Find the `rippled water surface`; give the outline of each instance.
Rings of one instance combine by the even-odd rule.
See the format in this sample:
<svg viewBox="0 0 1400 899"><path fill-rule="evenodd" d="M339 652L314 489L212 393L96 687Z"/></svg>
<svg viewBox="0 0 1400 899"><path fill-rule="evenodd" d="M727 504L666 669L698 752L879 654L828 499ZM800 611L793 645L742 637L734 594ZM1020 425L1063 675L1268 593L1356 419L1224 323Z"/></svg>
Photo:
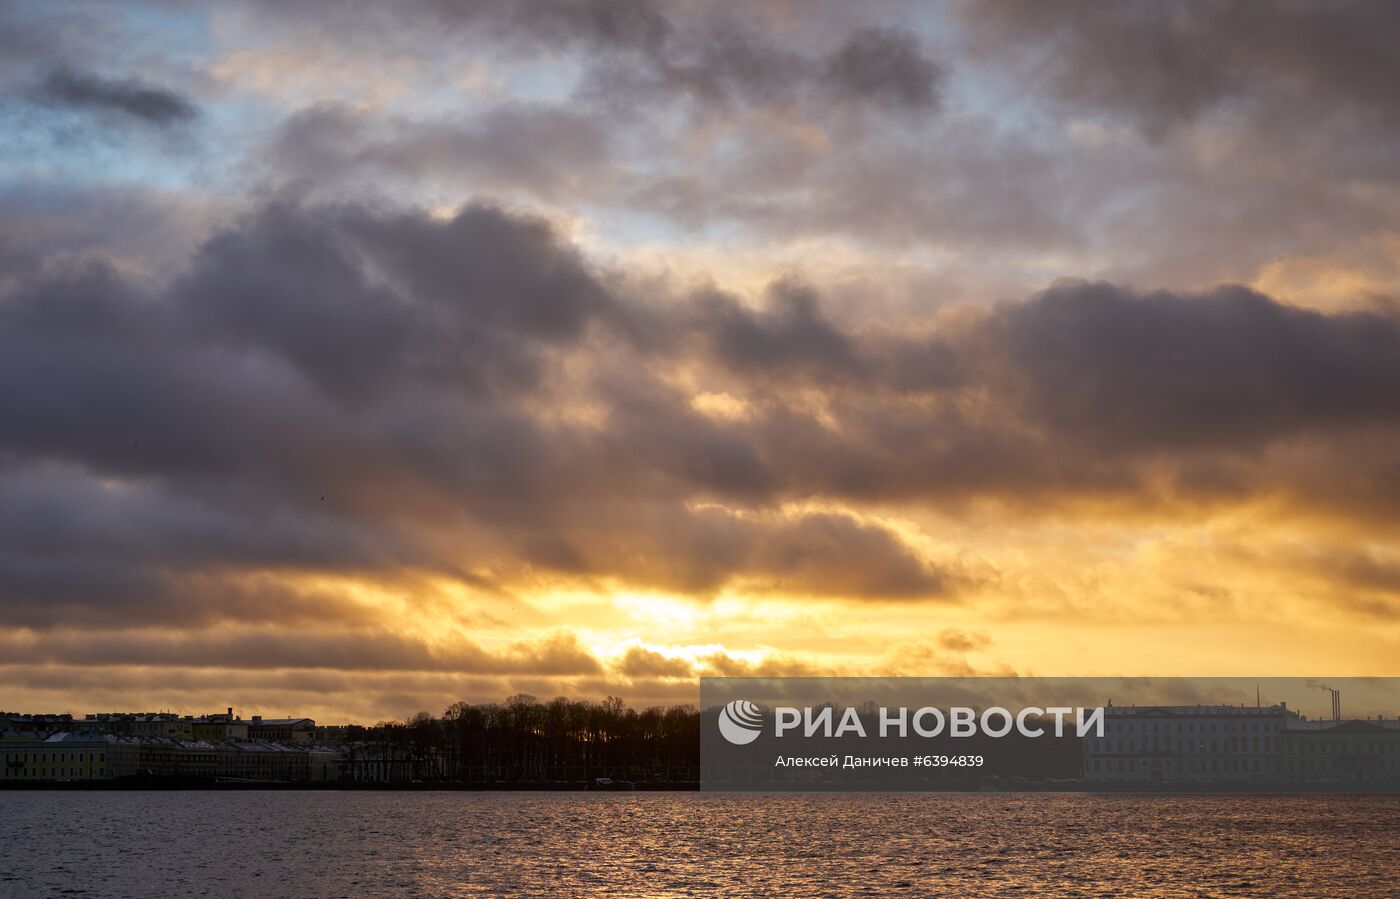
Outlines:
<svg viewBox="0 0 1400 899"><path fill-rule="evenodd" d="M0 896L455 896L500 894L683 896L697 895L1140 896L1400 896L1400 797L989 795L751 795L705 794L192 792L158 793L0 792Z"/></svg>

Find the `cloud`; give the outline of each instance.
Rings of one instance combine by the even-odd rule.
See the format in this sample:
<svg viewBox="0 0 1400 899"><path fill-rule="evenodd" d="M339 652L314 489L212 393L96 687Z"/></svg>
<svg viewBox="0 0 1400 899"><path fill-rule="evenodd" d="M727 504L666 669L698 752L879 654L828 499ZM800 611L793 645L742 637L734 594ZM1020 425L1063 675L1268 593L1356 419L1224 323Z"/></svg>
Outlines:
<svg viewBox="0 0 1400 899"><path fill-rule="evenodd" d="M660 296L638 293L623 274L592 265L545 221L474 204L445 219L406 209L282 202L270 203L205 242L179 277L149 288L99 263L70 261L16 270L0 306L0 531L11 535L0 558L0 592L16 619L35 624L132 615L147 623L237 617L251 577L288 583L315 573L392 585L433 575L493 594L541 578L553 583L657 589L706 599L728 590L787 596L947 602L994 574L955 553L931 554L857 509L988 501L1051 509L1066 498L1132 502L1139 508L1284 496L1313 510L1394 525L1395 478L1358 462L1397 444L1400 399L1400 323L1386 312L1323 313L1290 307L1245 288L1143 294L1101 282L1064 282L1023 301L948 316L917 333L838 325L824 316L817 291L792 279L776 281L757 307L713 290ZM715 416L692 402L701 390L728 395L740 414ZM249 615L274 615L264 600Z"/></svg>
<svg viewBox="0 0 1400 899"><path fill-rule="evenodd" d="M600 96L605 90L613 103L620 95L636 100L658 100L668 96L682 96L709 108L747 105L778 108L798 106L820 116L820 105L829 100L889 112L933 113L937 111L945 71L925 53L920 37L910 30L862 26L848 31L834 47L804 52L786 46L766 29L739 16L714 13L676 28L669 40L636 57L601 61L593 72L590 92Z"/></svg>
<svg viewBox="0 0 1400 899"><path fill-rule="evenodd" d="M524 3L499 2L482 4L475 10L460 8L469 17L494 18L500 27L530 34L543 40L563 42L585 41L608 48L617 47L643 49L656 48L671 35L672 25L658 4L645 0L567 2L567 0L528 0Z"/></svg>
<svg viewBox="0 0 1400 899"><path fill-rule="evenodd" d="M391 17L374 4L360 4L357 14L328 18L322 4L283 5L254 2L247 5L257 21L278 20L286 27L312 29L371 55L392 52L396 41L469 44L480 52L508 59L545 56L564 57L581 64L586 81L596 89L606 86L615 103L685 99L706 106L783 104L840 98L846 101L899 109L933 109L942 71L925 53L920 35L908 29L849 24L848 17L810 18L813 32L800 47L787 46L793 35L776 26L772 11L705 3L678 5L635 0L625 2L533 0L523 3L491 2L457 5L418 0L396 7Z"/></svg>
<svg viewBox="0 0 1400 899"><path fill-rule="evenodd" d="M577 340L590 318L604 314L610 298L577 253L561 244L544 221L513 217L489 206L470 206L445 223L419 214L377 215L364 210L274 205L264 208L250 225L221 233L206 244L188 275L177 287L176 312L209 338L236 350L271 351L327 391L344 394L385 387L402 380L444 381L475 390L507 389L532 382L539 353L550 345ZM373 271L394 279L390 284L375 280Z"/></svg>
<svg viewBox="0 0 1400 899"><path fill-rule="evenodd" d="M986 50L1012 55L1045 83L1056 98L1077 107L1129 117L1157 135L1228 105L1233 112L1266 117L1282 111L1322 128L1353 113L1393 118L1398 103L1394 92L1380 87L1400 76L1400 59L1382 36L1400 26L1400 14L1388 5L1360 1L1317 4L1294 2L1254 3L1207 2L1165 5L1145 1L1114 4L1110 9L1090 2L1046 4L1016 0L988 0L966 4L963 11Z"/></svg>
<svg viewBox="0 0 1400 899"><path fill-rule="evenodd" d="M942 630L937 638L939 646L949 651L964 653L978 651L986 648L990 641L986 634L967 632L952 628Z"/></svg>
<svg viewBox="0 0 1400 899"><path fill-rule="evenodd" d="M630 648L618 665L619 672L630 677L671 678L680 678L689 679L693 677L693 666L685 659L668 657L656 652L639 647Z"/></svg>
<svg viewBox="0 0 1400 899"><path fill-rule="evenodd" d="M1144 295L1103 283L1067 283L1044 292L1031 303L1005 308L988 327L1008 353L1025 385L1025 410L1065 437L1092 442L1104 450L1126 445L1162 451L1212 443L1242 450L1280 437L1312 431L1400 422L1400 320L1384 313L1346 312L1331 315L1290 307L1245 288L1229 287L1193 296L1160 291Z"/></svg>
<svg viewBox="0 0 1400 899"><path fill-rule="evenodd" d="M769 288L766 308L754 314L723 294L705 298L706 308L701 318L711 330L714 351L723 365L740 372L769 374L789 370L814 375L829 373L839 377L850 374L854 364L851 339L823 318L815 291L793 280L778 281Z"/></svg>
<svg viewBox="0 0 1400 899"><path fill-rule="evenodd" d="M294 583L296 573L329 572L373 574L388 565L409 565L424 558L391 532L367 522L353 523L296 509L267 495L237 497L208 488L180 490L178 474L130 481L95 477L77 468L39 463L0 471L0 534L5 535L0 558L0 598L9 624L116 623L132 619L203 626L225 620L278 620L302 626L317 620L365 621L370 611L328 587Z"/></svg>
<svg viewBox="0 0 1400 899"><path fill-rule="evenodd" d="M59 69L49 74L38 89L37 96L43 102L83 110L117 114L156 127L168 127L190 121L197 116L198 110L192 101L179 93L135 79L107 79L90 72Z"/></svg>
<svg viewBox="0 0 1400 899"><path fill-rule="evenodd" d="M693 510L661 507L639 513L625 504L618 511L595 513L595 528L576 527L532 536L525 543L526 559L540 569L607 580L620 580L635 588L650 588L702 596L727 588L747 593L888 600L921 600L950 598L963 573L932 564L888 528L860 522L851 515L826 513L743 515L712 507Z"/></svg>
<svg viewBox="0 0 1400 899"><path fill-rule="evenodd" d="M596 192L599 180L607 177L609 134L599 122L579 112L553 106L508 104L459 120L419 120L381 117L341 104L322 103L297 111L280 126L261 161L281 178L314 184L325 189L342 190L359 179L372 179L381 190L385 179L442 183L474 190L515 190L531 196L552 199Z"/></svg>
<svg viewBox="0 0 1400 899"><path fill-rule="evenodd" d="M0 243L14 255L13 267L22 258L35 265L47 257L99 255L123 271L145 273L162 280L188 264L190 253L207 235L217 207L206 199L174 191L161 191L130 185L108 188L86 185L33 182L0 187Z"/></svg>
<svg viewBox="0 0 1400 899"><path fill-rule="evenodd" d="M891 29L867 28L852 33L827 62L828 76L837 94L913 110L931 110L937 108L939 86L943 76L941 68L925 55L917 37L911 32Z"/></svg>
<svg viewBox="0 0 1400 899"><path fill-rule="evenodd" d="M520 641L500 652L489 652L466 640L447 640L433 643L380 630L300 632L282 628L201 633L122 631L62 631L45 633L42 638L20 632L0 632L0 647L7 664L182 668L263 669L316 669L346 671L442 672L487 675L522 673L538 676L597 674L602 666L569 634L559 634L534 642Z"/></svg>

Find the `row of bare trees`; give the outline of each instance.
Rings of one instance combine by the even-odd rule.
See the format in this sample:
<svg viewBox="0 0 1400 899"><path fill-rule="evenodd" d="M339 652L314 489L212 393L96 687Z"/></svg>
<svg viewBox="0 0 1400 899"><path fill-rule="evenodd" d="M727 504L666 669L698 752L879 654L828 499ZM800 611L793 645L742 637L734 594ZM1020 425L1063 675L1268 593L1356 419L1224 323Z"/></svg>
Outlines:
<svg viewBox="0 0 1400 899"><path fill-rule="evenodd" d="M527 694L515 694L501 703L477 704L453 703L439 719L424 711L401 723L386 723L356 735L362 753L394 761L380 770L392 772L390 779L438 780L486 783L555 783L589 781L604 778L620 781L659 783L696 781L699 763L699 712L694 706L650 707L640 711L627 707L615 696L598 703L560 698L545 702Z"/></svg>

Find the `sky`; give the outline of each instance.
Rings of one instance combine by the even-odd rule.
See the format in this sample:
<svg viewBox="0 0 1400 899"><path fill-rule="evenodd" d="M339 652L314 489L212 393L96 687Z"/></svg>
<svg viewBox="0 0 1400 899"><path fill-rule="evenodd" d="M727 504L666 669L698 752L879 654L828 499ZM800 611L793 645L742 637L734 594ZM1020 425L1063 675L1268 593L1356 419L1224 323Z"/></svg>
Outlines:
<svg viewBox="0 0 1400 899"><path fill-rule="evenodd" d="M0 707L16 711L223 710L368 723L523 693L646 704L696 701L702 675L1396 675L1400 649L1400 90L1400 5L1365 2L669 2L610 0L94 2L0 1Z"/></svg>

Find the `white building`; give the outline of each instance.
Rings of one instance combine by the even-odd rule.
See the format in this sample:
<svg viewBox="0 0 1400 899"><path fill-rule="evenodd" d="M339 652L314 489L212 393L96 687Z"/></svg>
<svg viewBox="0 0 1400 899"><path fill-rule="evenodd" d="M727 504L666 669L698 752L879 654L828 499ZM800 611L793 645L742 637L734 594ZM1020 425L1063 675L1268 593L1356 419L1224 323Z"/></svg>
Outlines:
<svg viewBox="0 0 1400 899"><path fill-rule="evenodd" d="M1084 780L1090 783L1205 783L1228 781L1277 782L1281 777L1284 734L1290 722L1300 719L1283 703L1266 707L1212 706L1106 706L1104 736L1083 738Z"/></svg>
<svg viewBox="0 0 1400 899"><path fill-rule="evenodd" d="M1090 736L1083 739L1083 772L1085 783L1114 784L1223 784L1385 781L1400 781L1400 720L1379 718L1338 721L1308 721L1282 703L1265 707L1217 706L1106 706L1103 737Z"/></svg>

